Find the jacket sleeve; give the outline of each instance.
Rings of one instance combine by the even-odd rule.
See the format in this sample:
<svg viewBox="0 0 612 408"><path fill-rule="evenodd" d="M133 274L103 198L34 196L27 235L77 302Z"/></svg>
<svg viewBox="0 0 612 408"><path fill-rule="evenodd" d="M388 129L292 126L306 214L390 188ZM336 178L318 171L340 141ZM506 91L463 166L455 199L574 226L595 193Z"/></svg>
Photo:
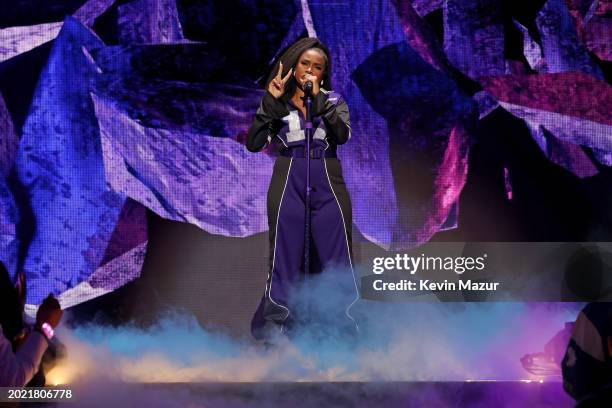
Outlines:
<svg viewBox="0 0 612 408"><path fill-rule="evenodd" d="M40 362L48 344L46 338L41 334L37 332L31 332L25 342L19 349L16 354L13 354L11 345L2 332L1 326L0 329L0 387L22 387L29 382L38 370Z"/></svg>
<svg viewBox="0 0 612 408"><path fill-rule="evenodd" d="M255 118L249 130L247 138L247 149L252 152L257 152L265 148L272 139L280 130L284 124L282 118L290 114L284 102L274 98L267 90L256 113Z"/></svg>
<svg viewBox="0 0 612 408"><path fill-rule="evenodd" d="M349 112L347 103L340 95L335 103L331 102L328 94L320 91L315 97L313 101L313 108L314 116L320 116L324 122L327 130L328 135L332 141L339 145L346 143L351 137L351 132Z"/></svg>

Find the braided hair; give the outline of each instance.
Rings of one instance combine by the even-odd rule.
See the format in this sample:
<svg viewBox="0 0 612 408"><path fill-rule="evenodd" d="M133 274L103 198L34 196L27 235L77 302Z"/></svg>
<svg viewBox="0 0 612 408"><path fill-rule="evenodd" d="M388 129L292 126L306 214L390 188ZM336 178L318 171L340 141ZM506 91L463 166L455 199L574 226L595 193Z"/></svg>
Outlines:
<svg viewBox="0 0 612 408"><path fill-rule="evenodd" d="M325 67L324 74L322 78L323 84L321 88L328 90L332 90L332 63L329 49L320 41L316 38L303 38L299 40L285 49L280 58L276 60L270 73L264 85L266 89L278 72L280 62L282 61L283 65L283 71L281 75L284 77L291 68L294 68L294 73L299 58L302 53L310 49L316 49L322 52L325 62ZM298 84L293 74L289 79L285 86L285 91L281 99L290 99L294 94Z"/></svg>

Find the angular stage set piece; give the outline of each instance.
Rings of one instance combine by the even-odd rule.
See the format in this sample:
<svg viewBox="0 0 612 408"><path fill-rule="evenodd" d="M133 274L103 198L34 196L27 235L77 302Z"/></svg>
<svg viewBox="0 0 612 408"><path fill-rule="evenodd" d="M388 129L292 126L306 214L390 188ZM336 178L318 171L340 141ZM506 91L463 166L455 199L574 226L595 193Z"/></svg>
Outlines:
<svg viewBox="0 0 612 408"><path fill-rule="evenodd" d="M29 194L36 227L27 251L24 267L28 275L28 303L38 303L50 293L60 294L88 280L111 260L113 272L106 280L99 277L88 284L112 290L138 275L145 254L141 250L135 268L132 250L147 241L145 211L134 207L125 196L110 189L106 180L98 126L89 94L99 72L88 51L105 46L91 31L69 16L54 43L48 63L42 73L23 129L15 166L21 181ZM124 269L117 268L118 260L113 258L126 256ZM131 234L117 234L118 230L127 229ZM81 291L82 300L93 296Z"/></svg>
<svg viewBox="0 0 612 408"><path fill-rule="evenodd" d="M335 63L333 85L351 107L352 140L338 150L353 203L355 231L364 239L383 248L400 250L424 244L440 231L468 227L460 224L460 198L470 174L470 147L477 143L482 120L495 121L504 110L525 123L547 159L587 182L612 163L611 128L605 107L611 94L599 62L608 60L609 49L600 35L609 24L604 2L547 0L540 9L518 16L488 0L463 2L345 1L330 9L322 3L301 1L279 5L276 24L254 9L236 18L258 20L238 34L218 20L231 10L226 4L195 4L165 0L110 1L92 0L73 5L74 15L63 21L24 21L1 30L11 46L0 51L5 63L43 48L43 43L54 41L27 112L13 112L17 104L9 92L1 123L8 136L0 147L7 153L0 164L7 177L12 166L11 152L20 137L15 171L29 199L15 199L10 182L5 198L17 206L17 218L7 219L8 231L30 221L32 236L22 235L20 259L33 284L29 302L38 303L50 288L58 295L82 283L107 288L116 287L139 275L147 240L145 209L171 220L192 224L207 232L228 237L247 237L266 231L265 195L275 152L251 156L244 150L244 136L262 93L261 78L265 65L286 46L305 34L317 36L328 45ZM506 49L508 29L517 31L524 59L511 61ZM117 273L126 255L122 282L101 284L105 264ZM508 169L497 182L502 189L518 180ZM26 116L24 127L10 130L8 117ZM130 242L118 239L125 227L137 232ZM253 39L265 32L266 46L255 50ZM224 41L210 34L222 31ZM235 44L248 44L249 50L241 49Z"/></svg>

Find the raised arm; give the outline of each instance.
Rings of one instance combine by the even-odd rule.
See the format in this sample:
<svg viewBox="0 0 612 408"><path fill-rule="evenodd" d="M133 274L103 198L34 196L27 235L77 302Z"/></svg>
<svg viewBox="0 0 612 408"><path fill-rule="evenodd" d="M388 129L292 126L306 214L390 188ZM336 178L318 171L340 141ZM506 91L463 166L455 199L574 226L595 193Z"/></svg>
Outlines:
<svg viewBox="0 0 612 408"><path fill-rule="evenodd" d="M332 93L327 95L325 92L320 92L314 97L313 106L314 116L320 116L324 122L330 139L338 145L344 144L350 139L351 135L350 120L348 106L345 100L337 94Z"/></svg>
<svg viewBox="0 0 612 408"><path fill-rule="evenodd" d="M283 63L279 62L279 69L277 74L268 85L268 88L256 113L255 118L249 130L247 140L247 149L252 152L257 152L263 149L279 131L282 127L283 123L281 119L290 113L281 99L284 92L285 85L294 70L290 69L284 77L282 77Z"/></svg>
<svg viewBox="0 0 612 408"><path fill-rule="evenodd" d="M31 380L34 375L38 370L42 356L47 347L47 341L42 334L35 332L30 333L25 343L21 346L16 354L13 354L11 343L5 338L0 325L0 386L5 387L22 387Z"/></svg>

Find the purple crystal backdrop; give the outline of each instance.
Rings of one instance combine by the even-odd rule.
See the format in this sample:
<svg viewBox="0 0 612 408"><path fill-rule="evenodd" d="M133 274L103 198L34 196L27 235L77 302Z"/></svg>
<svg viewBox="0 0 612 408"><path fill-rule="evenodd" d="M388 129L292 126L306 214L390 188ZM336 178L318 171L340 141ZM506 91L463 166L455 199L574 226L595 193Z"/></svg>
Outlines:
<svg viewBox="0 0 612 408"><path fill-rule="evenodd" d="M353 203L355 231L361 238L386 249L406 249L434 239L559 240L608 239L612 227L609 214L612 138L610 72L610 20L606 1L548 0L528 5L488 0L458 1L347 0L335 3L296 1L191 2L182 0L76 1L41 6L31 0L0 16L0 111L2 187L2 257L12 268L24 267L31 283L28 303L38 303L50 290L58 295L83 285L111 290L140 275L147 243L146 209L166 219L194 225L209 233L230 237L246 237L266 231L265 197L273 160L272 153L248 154L242 143L262 93L261 78L266 78L271 60L286 46L305 34L318 37L329 46L334 64L334 87L349 103L354 138L338 150Z"/></svg>
<svg viewBox="0 0 612 408"><path fill-rule="evenodd" d="M354 138L338 149L352 200L355 248L405 249L436 240L475 241L612 241L612 118L610 0L340 0L331 2L300 0L20 0L0 11L0 258L12 274L25 269L29 283L28 304L35 305L52 291L66 308L78 304L74 314L118 310L119 298L149 313L160 297L149 281L159 279L156 288L196 304L210 321L228 322L228 315L241 317L247 325L262 290L266 266L266 195L275 152L249 154L244 146L246 132L263 93L263 82L274 58L299 37L317 36L329 46L334 64L333 86L349 103ZM506 323L474 318L474 333L496 333L489 328ZM559 385L549 396L552 407L569 404ZM528 304L524 318L544 322ZM518 400L509 390L494 402ZM144 295L131 289L149 278ZM486 395L474 397L484 406L491 403ZM481 346L492 339L480 336Z"/></svg>
<svg viewBox="0 0 612 408"><path fill-rule="evenodd" d="M54 44L47 65L41 75L22 133L15 166L21 181L29 193L33 214L36 220L36 227L24 264L29 280L28 300L36 304L50 292L61 293L88 279L100 267L104 265L104 255L111 244L112 233L117 227L126 197L108 187L103 163L99 132L89 92L99 72L87 51L104 46L96 36L72 17L67 17ZM147 229L142 214L140 228ZM129 266L140 268L142 264ZM126 271L128 275L136 271Z"/></svg>

